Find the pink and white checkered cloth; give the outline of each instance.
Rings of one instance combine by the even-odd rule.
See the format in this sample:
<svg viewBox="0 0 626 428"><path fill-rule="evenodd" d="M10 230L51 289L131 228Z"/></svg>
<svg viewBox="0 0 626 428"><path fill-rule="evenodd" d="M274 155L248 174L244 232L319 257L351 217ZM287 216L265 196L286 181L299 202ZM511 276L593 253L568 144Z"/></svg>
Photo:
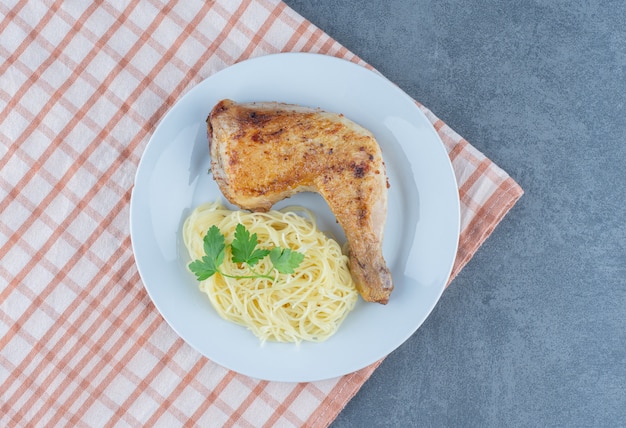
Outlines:
<svg viewBox="0 0 626 428"><path fill-rule="evenodd" d="M285 51L305 51L337 56L365 65L360 59L278 0L168 1L148 0L76 2L14 0L0 3L0 334L0 425L5 426L221 426L328 426L379 364L339 378L314 383L283 383L254 380L220 367L191 348L168 327L149 299L135 267L129 235L129 202L135 171L141 155L159 120L185 92L212 74L242 59ZM440 135L452 160L460 189L462 230L453 279L523 192L509 176L425 108L420 106Z"/></svg>

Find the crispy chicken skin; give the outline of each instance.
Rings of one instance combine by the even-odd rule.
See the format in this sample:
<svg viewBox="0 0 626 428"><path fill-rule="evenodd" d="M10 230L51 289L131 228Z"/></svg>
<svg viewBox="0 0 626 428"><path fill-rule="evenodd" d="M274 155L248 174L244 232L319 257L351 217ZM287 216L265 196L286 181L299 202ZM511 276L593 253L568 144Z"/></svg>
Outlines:
<svg viewBox="0 0 626 428"><path fill-rule="evenodd" d="M222 99L213 109L207 119L212 174L226 198L240 208L255 211L267 211L278 201L303 191L318 192L325 199L345 233L348 243L351 274L363 299L372 302L387 303L393 287L392 278L382 254L382 241L387 208L387 178L380 148L373 135L367 130L341 115L295 105L267 102L241 104Z"/></svg>

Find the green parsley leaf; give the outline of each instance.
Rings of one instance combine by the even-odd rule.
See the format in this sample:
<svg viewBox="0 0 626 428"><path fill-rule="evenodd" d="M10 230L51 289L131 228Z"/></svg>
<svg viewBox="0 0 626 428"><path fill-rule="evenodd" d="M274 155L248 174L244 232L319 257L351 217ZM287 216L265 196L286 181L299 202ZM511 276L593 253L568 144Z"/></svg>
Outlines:
<svg viewBox="0 0 626 428"><path fill-rule="evenodd" d="M209 257L205 256L200 260L196 260L189 264L189 269L195 274L198 281L203 281L209 278L214 275L217 271L215 265L215 261L212 261Z"/></svg>
<svg viewBox="0 0 626 428"><path fill-rule="evenodd" d="M235 237L230 246L233 262L248 264L251 275L232 275L219 269L225 258L226 249L225 238L217 226L213 225L207 232L203 239L203 244L205 255L199 260L195 260L189 264L190 271L196 275L198 281L203 281L218 273L225 277L237 279L252 278L264 278L271 281L275 278L269 274L255 272L252 268L258 261L269 255L274 269L283 274L291 274L300 264L304 258L304 254L289 249L277 247L271 250L255 248L258 244L256 233L251 235L244 225L238 224L235 231Z"/></svg>
<svg viewBox="0 0 626 428"><path fill-rule="evenodd" d="M235 232L235 237L231 245L232 257L232 261L236 263L245 263L251 267L252 267L259 261L268 255L271 251L264 249L254 249L257 245L257 235L255 232L251 237L249 232L243 224L237 224Z"/></svg>
<svg viewBox="0 0 626 428"><path fill-rule="evenodd" d="M279 273L288 274L294 273L294 271L300 264L304 258L304 254L292 250L288 248L284 248L276 247L271 250L269 254L270 258L274 267Z"/></svg>
<svg viewBox="0 0 626 428"><path fill-rule="evenodd" d="M203 239L205 255L201 260L196 260L189 264L189 268L196 276L198 281L202 281L207 279L217 272L224 259L225 251L225 240L223 235L216 226L212 226L207 232Z"/></svg>

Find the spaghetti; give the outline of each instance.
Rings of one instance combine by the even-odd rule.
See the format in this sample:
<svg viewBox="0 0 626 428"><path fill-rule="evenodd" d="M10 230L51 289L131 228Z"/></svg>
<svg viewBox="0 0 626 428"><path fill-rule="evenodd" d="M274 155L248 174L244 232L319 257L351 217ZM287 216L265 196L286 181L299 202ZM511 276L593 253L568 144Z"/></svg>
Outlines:
<svg viewBox="0 0 626 428"><path fill-rule="evenodd" d="M305 254L304 259L293 274L279 274L273 270L274 281L264 278L254 278L232 279L218 273L199 283L200 290L207 294L212 305L221 317L246 327L264 342L268 340L281 342L322 341L333 335L347 315L355 306L358 295L348 267L348 259L336 241L329 238L317 229L312 213L304 208L296 207L260 213L229 210L217 202L201 205L192 212L183 225L183 239L192 260L201 259L204 254L203 237L211 226L216 225L226 237L226 253L223 264L224 269L236 276L246 276L247 266L231 261L230 247L237 225L241 222L252 234L257 233L259 245L264 248L283 247ZM254 269L259 272L272 272L271 262L267 258L260 260ZM311 219L300 216L296 212L305 212Z"/></svg>

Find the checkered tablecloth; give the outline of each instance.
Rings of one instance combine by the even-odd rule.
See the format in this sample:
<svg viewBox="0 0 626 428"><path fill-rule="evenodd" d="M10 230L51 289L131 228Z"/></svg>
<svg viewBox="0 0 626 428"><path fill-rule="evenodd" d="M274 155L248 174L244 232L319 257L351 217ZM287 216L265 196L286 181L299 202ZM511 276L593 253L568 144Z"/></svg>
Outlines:
<svg viewBox="0 0 626 428"><path fill-rule="evenodd" d="M129 200L138 161L157 123L182 95L208 76L240 60L277 52L304 51L336 56L364 65L360 59L279 0L160 2L156 0L119 2L38 1L12 0L0 3L0 383L0 426L220 426L328 426L379 364L339 378L309 383L283 383L254 380L228 370L201 356L174 333L158 313L144 289L134 263L129 234ZM457 274L521 195L522 189L503 171L420 104L449 151L459 185L462 228L458 255L451 278Z"/></svg>

